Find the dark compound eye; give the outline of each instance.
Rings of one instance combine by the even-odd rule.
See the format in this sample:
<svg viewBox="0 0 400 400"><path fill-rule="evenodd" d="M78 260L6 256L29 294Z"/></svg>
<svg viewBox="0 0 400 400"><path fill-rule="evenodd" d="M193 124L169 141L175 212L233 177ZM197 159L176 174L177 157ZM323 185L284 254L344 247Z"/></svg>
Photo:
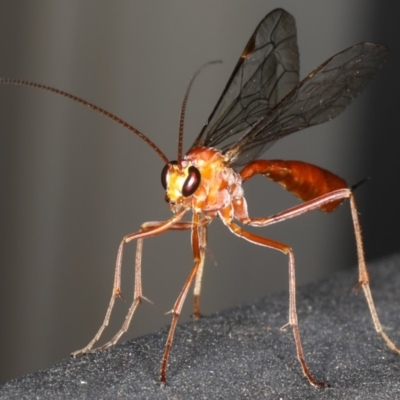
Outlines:
<svg viewBox="0 0 400 400"><path fill-rule="evenodd" d="M167 185L166 178L166 174L167 176L168 169L171 164L174 165L178 164L177 163L175 160L170 162L164 166L162 171L161 174L161 182L164 189L165 190Z"/></svg>
<svg viewBox="0 0 400 400"><path fill-rule="evenodd" d="M188 175L183 185L182 190L182 196L187 197L193 194L199 186L200 185L201 177L199 170L195 167L194 166L190 166L188 170Z"/></svg>

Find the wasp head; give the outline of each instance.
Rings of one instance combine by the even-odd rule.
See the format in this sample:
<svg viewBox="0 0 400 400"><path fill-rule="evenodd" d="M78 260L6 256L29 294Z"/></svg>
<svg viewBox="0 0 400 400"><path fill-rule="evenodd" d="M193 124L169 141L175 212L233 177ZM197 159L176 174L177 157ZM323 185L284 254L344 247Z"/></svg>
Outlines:
<svg viewBox="0 0 400 400"><path fill-rule="evenodd" d="M166 192L165 197L166 201L172 204L178 204L182 203L184 199L192 195L200 185L201 177L199 170L188 162L183 160L179 165L177 161L172 161L167 164L164 167L161 174L161 183Z"/></svg>

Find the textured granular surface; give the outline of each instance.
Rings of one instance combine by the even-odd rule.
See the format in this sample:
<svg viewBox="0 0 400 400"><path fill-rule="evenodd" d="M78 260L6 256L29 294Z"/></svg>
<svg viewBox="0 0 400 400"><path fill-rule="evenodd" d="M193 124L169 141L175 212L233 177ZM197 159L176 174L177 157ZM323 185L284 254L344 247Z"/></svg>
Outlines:
<svg viewBox="0 0 400 400"><path fill-rule="evenodd" d="M297 358L291 329L279 330L288 320L288 293L271 296L249 305L229 310L178 326L169 364L167 387L158 383L159 369L168 327L157 332L116 346L109 350L75 359L70 359L52 367L9 382L0 387L0 399L265 399L400 399L400 357L390 351L375 330L362 292L357 296L347 291L357 279L356 270L341 273L330 279L300 287L297 295L300 328L306 359L315 378L329 383L330 387L322 389L312 388L303 375ZM400 346L400 256L394 256L371 264L370 269L372 290L383 326L395 342Z"/></svg>

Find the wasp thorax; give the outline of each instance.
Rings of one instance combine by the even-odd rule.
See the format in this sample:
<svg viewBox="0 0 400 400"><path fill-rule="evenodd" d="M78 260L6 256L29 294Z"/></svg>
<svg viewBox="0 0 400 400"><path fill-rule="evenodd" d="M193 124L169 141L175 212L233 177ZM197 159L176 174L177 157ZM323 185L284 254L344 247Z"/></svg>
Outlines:
<svg viewBox="0 0 400 400"><path fill-rule="evenodd" d="M166 200L171 203L179 202L179 199L183 197L188 197L192 195L200 185L201 177L199 170L195 167L186 162L182 162L180 166L176 161L172 161L165 165L161 174L161 180L163 188L166 190Z"/></svg>

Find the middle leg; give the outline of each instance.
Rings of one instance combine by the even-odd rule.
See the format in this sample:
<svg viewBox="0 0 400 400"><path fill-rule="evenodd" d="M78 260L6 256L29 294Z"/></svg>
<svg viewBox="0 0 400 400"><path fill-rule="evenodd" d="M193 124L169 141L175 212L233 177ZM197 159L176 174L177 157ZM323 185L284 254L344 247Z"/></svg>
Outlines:
<svg viewBox="0 0 400 400"><path fill-rule="evenodd" d="M234 234L252 243L278 250L287 255L289 260L289 324L292 328L297 352L297 356L302 368L304 374L312 385L318 387L322 387L327 386L325 382L316 380L312 375L306 363L302 346L298 325L296 298L295 262L292 249L286 245L251 233L244 230L232 222L226 222L227 225Z"/></svg>

